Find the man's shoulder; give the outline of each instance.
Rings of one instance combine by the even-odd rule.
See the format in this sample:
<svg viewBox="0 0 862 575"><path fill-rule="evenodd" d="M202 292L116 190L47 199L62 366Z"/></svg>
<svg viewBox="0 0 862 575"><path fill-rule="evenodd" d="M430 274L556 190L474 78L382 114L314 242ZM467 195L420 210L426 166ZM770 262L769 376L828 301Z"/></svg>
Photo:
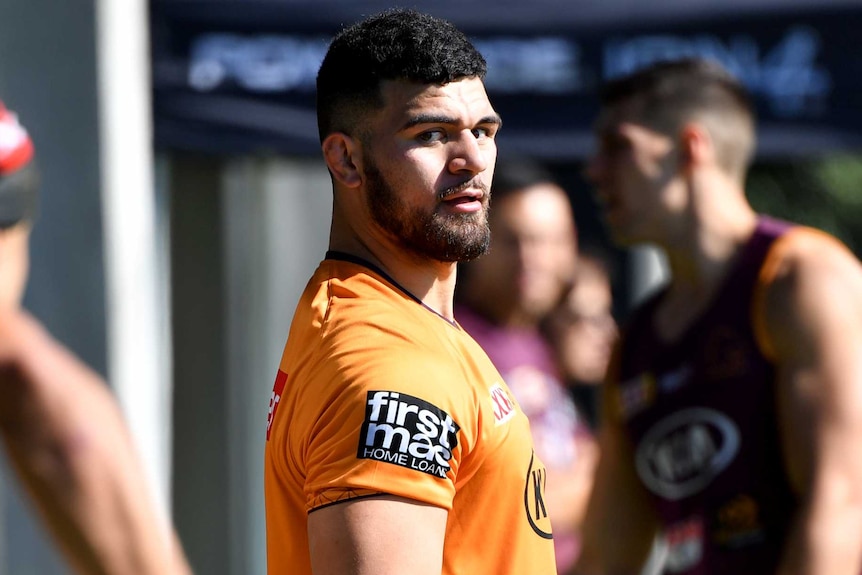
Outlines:
<svg viewBox="0 0 862 575"><path fill-rule="evenodd" d="M795 226L787 231L773 243L765 260L759 278L762 284L774 285L776 289L792 289L799 279L804 277L847 273L853 275L861 270L858 259L845 244L833 235L817 229L805 226Z"/></svg>
<svg viewBox="0 0 862 575"><path fill-rule="evenodd" d="M398 316L404 311L406 302L416 305L405 293L372 270L355 263L347 261L327 259L322 262L307 283L295 310L294 323L301 318L308 320L311 313L310 321L321 326L328 324L372 323L382 321L397 321Z"/></svg>
<svg viewBox="0 0 862 575"><path fill-rule="evenodd" d="M447 329L454 329L445 320L378 274L357 264L335 260L325 260L310 281L296 309L291 326L291 334L304 339L313 338L317 354L345 353L360 352L365 355L383 354L396 364L404 355L415 359L440 348L433 343L445 337ZM439 359L440 355L435 351L433 355Z"/></svg>
<svg viewBox="0 0 862 575"><path fill-rule="evenodd" d="M760 271L758 291L754 301L755 326L761 334L772 334L759 338L769 344L763 346L769 356L775 356L778 340L792 340L794 336L801 335L813 326L822 324L828 318L853 317L853 310L862 310L862 266L856 256L836 237L816 229L799 226L786 233L775 242Z"/></svg>
<svg viewBox="0 0 862 575"><path fill-rule="evenodd" d="M318 298L322 296L330 300L348 303L368 309L380 306L392 306L392 302L416 301L411 296L389 278L374 268L353 261L336 259L325 259L318 267L307 286L305 296Z"/></svg>
<svg viewBox="0 0 862 575"><path fill-rule="evenodd" d="M82 363L66 347L53 337L43 325L29 313L22 309L7 309L0 311L0 365L7 368L14 365L16 370L32 371L32 367L51 365L59 362L65 365Z"/></svg>

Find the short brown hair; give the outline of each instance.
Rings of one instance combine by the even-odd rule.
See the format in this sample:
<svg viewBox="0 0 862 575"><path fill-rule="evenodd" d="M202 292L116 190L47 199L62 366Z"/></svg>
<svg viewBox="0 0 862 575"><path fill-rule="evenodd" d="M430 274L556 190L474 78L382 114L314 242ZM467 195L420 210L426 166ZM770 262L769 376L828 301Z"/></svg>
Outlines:
<svg viewBox="0 0 862 575"><path fill-rule="evenodd" d="M756 144L754 107L750 95L741 82L714 60L692 58L659 62L608 82L599 94L602 107L614 107L624 103L634 105L638 116L649 125L663 131L680 129L687 121L696 120L704 124L714 141L719 164L726 172L742 178L752 161Z"/></svg>

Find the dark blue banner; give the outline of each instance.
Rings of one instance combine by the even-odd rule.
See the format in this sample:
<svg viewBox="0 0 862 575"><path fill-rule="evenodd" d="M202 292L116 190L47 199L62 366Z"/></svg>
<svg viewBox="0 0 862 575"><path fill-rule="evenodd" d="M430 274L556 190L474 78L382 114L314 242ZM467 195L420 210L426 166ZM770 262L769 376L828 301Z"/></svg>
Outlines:
<svg viewBox="0 0 862 575"><path fill-rule="evenodd" d="M862 149L862 2L789 2L763 3L763 9L741 3L734 9L711 13L681 9L685 3L658 2L650 14L627 13L605 7L593 15L582 3L538 2L501 7L495 2L434 2L427 11L452 20L473 39L488 61L487 89L506 125L499 138L501 153L527 153L551 160L585 157L592 146L591 125L597 110L596 89L602 81L657 60L696 54L716 58L742 79L755 95L760 119L759 157L793 157ZM155 0L151 3L155 129L156 143L159 148L221 153L271 152L294 155L319 154L313 96L316 72L331 36L343 26L380 9L374 2L302 2L266 0Z"/></svg>

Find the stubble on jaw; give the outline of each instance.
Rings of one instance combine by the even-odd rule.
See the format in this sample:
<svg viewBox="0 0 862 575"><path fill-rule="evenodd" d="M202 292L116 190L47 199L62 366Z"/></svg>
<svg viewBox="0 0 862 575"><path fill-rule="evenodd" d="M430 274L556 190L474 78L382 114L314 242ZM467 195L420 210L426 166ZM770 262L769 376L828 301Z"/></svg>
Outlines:
<svg viewBox="0 0 862 575"><path fill-rule="evenodd" d="M490 228L488 222L488 192L485 188L484 209L478 212L461 214L443 214L439 210L429 211L407 207L393 188L386 180L374 163L366 160L365 169L367 189L367 206L375 223L394 236L403 247L421 257L443 262L457 262L473 260L487 252L490 242ZM457 190L444 190L437 199L441 199Z"/></svg>

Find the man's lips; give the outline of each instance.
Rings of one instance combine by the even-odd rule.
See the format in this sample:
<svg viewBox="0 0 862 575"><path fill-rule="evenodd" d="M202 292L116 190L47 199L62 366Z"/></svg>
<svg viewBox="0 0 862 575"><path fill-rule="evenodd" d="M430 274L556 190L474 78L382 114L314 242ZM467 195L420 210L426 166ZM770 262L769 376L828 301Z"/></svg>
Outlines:
<svg viewBox="0 0 862 575"><path fill-rule="evenodd" d="M443 190L439 195L439 200L448 202L456 200L460 203L466 201L480 201L488 195L487 190L487 186L480 179L474 178L457 185Z"/></svg>
<svg viewBox="0 0 862 575"><path fill-rule="evenodd" d="M449 194L442 198L444 202L454 204L460 204L472 202L481 202L486 194L481 190L471 188L466 190Z"/></svg>

